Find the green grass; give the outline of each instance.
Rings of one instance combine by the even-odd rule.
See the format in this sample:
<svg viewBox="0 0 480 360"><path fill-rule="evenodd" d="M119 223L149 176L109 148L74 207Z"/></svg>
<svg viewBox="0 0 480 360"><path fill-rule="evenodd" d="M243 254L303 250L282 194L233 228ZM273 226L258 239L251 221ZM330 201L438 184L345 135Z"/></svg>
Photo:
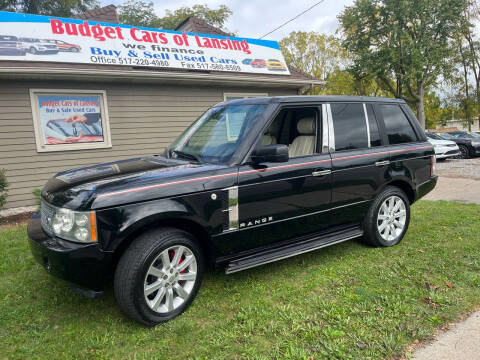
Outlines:
<svg viewBox="0 0 480 360"><path fill-rule="evenodd" d="M208 271L198 296L191 307L179 318L154 328L146 328L126 318L116 305L111 286L102 299L91 300L71 293L65 283L50 276L34 262L28 248L24 225L0 231L0 358L19 359L97 358L112 359L273 359L334 359L370 359L389 358L402 354L405 348L416 340L424 341L442 324L453 321L480 304L480 206L454 203L422 201L413 206L410 230L401 245L390 248L372 248L353 241L228 276L220 270Z"/></svg>

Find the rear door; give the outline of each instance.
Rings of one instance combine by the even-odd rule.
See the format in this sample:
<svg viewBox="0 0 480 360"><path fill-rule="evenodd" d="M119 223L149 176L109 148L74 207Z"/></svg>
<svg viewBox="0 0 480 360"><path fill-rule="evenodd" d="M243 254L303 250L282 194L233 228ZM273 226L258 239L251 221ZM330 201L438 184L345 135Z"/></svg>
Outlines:
<svg viewBox="0 0 480 360"><path fill-rule="evenodd" d="M412 184L420 184L430 178L430 154L432 147L423 134L418 122L408 106L403 104L377 104L375 108L381 120L382 125L385 129L386 140L390 145L390 151L391 171L397 179L402 179Z"/></svg>
<svg viewBox="0 0 480 360"><path fill-rule="evenodd" d="M332 208L331 225L337 225L357 222L362 219L378 189L385 183L385 179L388 173L389 155L389 150L387 145L380 135L381 134L374 107L371 103L353 102L333 102L328 105L329 125L331 129L330 136L332 163Z"/></svg>

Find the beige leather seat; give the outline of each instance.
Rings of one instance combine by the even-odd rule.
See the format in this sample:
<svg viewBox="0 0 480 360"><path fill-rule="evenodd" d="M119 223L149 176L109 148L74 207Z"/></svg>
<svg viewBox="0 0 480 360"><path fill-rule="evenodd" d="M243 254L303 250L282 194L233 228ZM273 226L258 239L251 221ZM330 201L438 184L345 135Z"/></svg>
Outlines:
<svg viewBox="0 0 480 360"><path fill-rule="evenodd" d="M300 119L297 123L297 130L300 135L295 138L289 147L289 157L296 157L310 155L314 154L316 136L315 135L315 117L307 117Z"/></svg>
<svg viewBox="0 0 480 360"><path fill-rule="evenodd" d="M276 136L278 135L278 131L280 123L280 122L275 120L270 126L265 134L262 136L261 145L262 146L272 145L277 144L277 140Z"/></svg>

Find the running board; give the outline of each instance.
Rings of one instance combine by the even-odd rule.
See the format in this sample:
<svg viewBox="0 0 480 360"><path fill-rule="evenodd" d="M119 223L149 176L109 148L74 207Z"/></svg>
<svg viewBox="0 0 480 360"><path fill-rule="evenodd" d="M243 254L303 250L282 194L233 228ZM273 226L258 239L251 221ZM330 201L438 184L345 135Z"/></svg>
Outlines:
<svg viewBox="0 0 480 360"><path fill-rule="evenodd" d="M359 237L363 236L363 231L360 227L356 227L347 230L339 231L333 234L327 234L315 237L295 243L292 243L256 254L231 261L225 269L225 274L230 274L258 266L273 262L329 246L333 245Z"/></svg>

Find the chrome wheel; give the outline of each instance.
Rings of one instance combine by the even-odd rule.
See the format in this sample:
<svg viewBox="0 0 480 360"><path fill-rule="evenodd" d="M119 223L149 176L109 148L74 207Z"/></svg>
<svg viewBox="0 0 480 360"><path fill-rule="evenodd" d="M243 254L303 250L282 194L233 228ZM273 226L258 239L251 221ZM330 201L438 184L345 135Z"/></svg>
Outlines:
<svg viewBox="0 0 480 360"><path fill-rule="evenodd" d="M462 159L468 159L469 157L469 153L468 149L464 146L459 146L460 153L459 158Z"/></svg>
<svg viewBox="0 0 480 360"><path fill-rule="evenodd" d="M380 235L385 241L394 241L399 236L400 236L405 226L406 220L406 215L407 215L405 202L399 196L390 196L383 202L379 209L377 217L377 228Z"/></svg>
<svg viewBox="0 0 480 360"><path fill-rule="evenodd" d="M145 277L144 286L144 293L145 299L149 307L154 311L160 313L167 313L173 311L185 302L194 287L197 276L197 261L192 251L187 247L179 245L167 248L158 255L150 265Z"/></svg>

